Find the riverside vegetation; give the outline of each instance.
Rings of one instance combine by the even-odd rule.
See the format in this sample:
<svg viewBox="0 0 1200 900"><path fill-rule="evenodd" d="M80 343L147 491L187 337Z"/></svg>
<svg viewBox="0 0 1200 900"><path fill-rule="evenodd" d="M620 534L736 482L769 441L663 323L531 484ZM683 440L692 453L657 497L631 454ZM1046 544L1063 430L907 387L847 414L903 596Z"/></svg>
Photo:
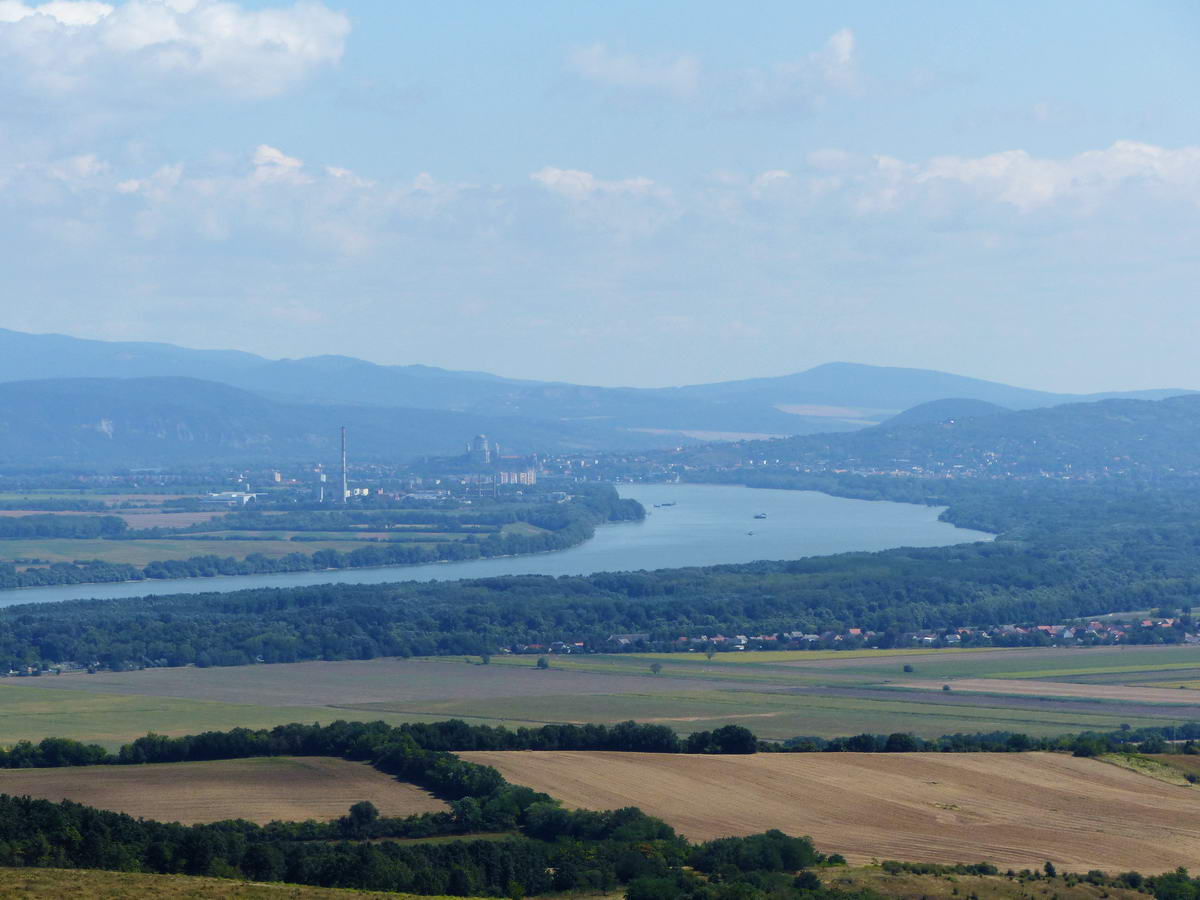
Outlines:
<svg viewBox="0 0 1200 900"><path fill-rule="evenodd" d="M93 516L61 514L0 517L0 552L7 542L23 541L28 553L50 555L67 539L84 539L84 544L69 543L74 553L94 553L103 558L21 565L0 560L0 589L47 585L311 571L477 559L567 549L590 539L598 523L641 519L645 513L635 501L622 500L610 485L585 485L567 502L497 502L470 509L364 509L360 510L296 509L294 503L270 512L242 511L181 528L129 529L123 518L111 515ZM136 541L138 553L165 556L142 565L112 559ZM189 555L189 545L217 549L240 548L246 555L241 558L219 553ZM319 542L325 545L310 554L298 549Z"/></svg>
<svg viewBox="0 0 1200 900"><path fill-rule="evenodd" d="M600 573L584 577L513 576L445 583L323 586L109 601L77 601L0 609L0 662L11 666L98 662L112 668L149 665L218 665L385 656L494 653L501 647L569 641L599 650L613 633L647 634L640 647L677 648L680 635L840 631L856 626L877 632L876 646L894 646L903 632L1019 622L1055 622L1117 610L1188 608L1200 593L1199 483L1184 478L1151 484L1122 481L1087 483L989 481L930 483L896 479L735 474L750 485L793 486L950 505L946 516L957 523L1000 532L996 542L928 549L904 549L793 560L646 572ZM1183 640L1181 630L1155 629L1135 638L1154 641Z"/></svg>

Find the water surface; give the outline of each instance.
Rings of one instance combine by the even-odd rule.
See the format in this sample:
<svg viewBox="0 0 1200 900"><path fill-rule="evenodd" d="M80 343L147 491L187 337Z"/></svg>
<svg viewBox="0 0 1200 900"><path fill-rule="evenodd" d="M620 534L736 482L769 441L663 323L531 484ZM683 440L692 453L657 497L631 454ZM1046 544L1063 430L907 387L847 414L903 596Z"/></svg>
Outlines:
<svg viewBox="0 0 1200 900"><path fill-rule="evenodd" d="M445 580L519 574L580 575L601 571L644 570L796 558L852 551L871 551L903 546L930 547L992 539L990 534L954 527L937 519L941 508L887 502L851 500L813 492L748 488L729 485L619 485L620 495L638 500L648 509L646 521L601 526L593 539L569 550L517 557L380 568L63 586L0 591L0 606L83 598L115 598L321 584Z"/></svg>

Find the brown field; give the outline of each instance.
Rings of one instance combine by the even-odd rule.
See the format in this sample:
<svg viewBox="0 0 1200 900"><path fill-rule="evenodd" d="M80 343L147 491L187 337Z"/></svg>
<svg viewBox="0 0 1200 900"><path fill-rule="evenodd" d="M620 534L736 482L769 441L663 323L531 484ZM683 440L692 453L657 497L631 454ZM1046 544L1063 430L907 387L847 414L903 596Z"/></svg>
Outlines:
<svg viewBox="0 0 1200 900"><path fill-rule="evenodd" d="M0 793L41 797L55 802L67 799L90 806L122 812L139 817L192 824L240 818L264 824L272 820L333 819L345 814L352 804L368 799L385 815L403 815L444 810L446 805L418 787L397 781L363 763L320 757L276 757L266 758L126 766L108 766L0 771Z"/></svg>
<svg viewBox="0 0 1200 900"><path fill-rule="evenodd" d="M229 510L211 511L190 511L170 512L149 509L145 510L135 510L113 513L124 519L128 526L135 529L160 528L183 528L194 524L211 521L212 519L225 514Z"/></svg>
<svg viewBox="0 0 1200 900"><path fill-rule="evenodd" d="M570 806L604 809L635 805L666 820L691 839L755 833L771 828L811 836L821 851L842 853L854 863L884 858L945 863L989 861L1003 868L1039 868L1048 859L1064 870L1137 870L1148 873L1200 865L1200 824L1196 790L1167 784L1102 762L1056 754L760 754L752 756L699 756L596 752L469 752L461 757L498 768L510 781L545 791Z"/></svg>
<svg viewBox="0 0 1200 900"><path fill-rule="evenodd" d="M1037 697L1056 697L1127 701L1139 703L1188 704L1194 702L1186 694L1181 698L1178 691L1164 688L1091 683L1087 684L1021 679L975 678L959 678L950 682L953 691L990 693ZM890 682L891 686L901 688L941 691L944 681L907 680Z"/></svg>

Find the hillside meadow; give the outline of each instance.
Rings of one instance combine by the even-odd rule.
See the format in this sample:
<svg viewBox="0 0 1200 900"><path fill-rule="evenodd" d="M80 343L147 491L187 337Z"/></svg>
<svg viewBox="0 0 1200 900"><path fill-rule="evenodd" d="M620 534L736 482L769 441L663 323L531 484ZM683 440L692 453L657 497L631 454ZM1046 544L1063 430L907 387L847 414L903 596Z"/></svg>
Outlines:
<svg viewBox="0 0 1200 900"><path fill-rule="evenodd" d="M92 870L22 868L0 868L0 899L5 900L92 900L103 897L107 900L143 900L148 897L188 900L320 900L414 900L419 895L328 888L276 883L271 884L194 876L127 873ZM451 900L445 897L421 896L421 900Z"/></svg>

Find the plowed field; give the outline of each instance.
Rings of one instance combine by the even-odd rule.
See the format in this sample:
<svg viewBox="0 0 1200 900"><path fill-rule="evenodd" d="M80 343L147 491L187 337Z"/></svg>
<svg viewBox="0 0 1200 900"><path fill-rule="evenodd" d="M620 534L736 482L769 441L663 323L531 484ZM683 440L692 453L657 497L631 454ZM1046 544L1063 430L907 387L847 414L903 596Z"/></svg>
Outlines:
<svg viewBox="0 0 1200 900"><path fill-rule="evenodd" d="M315 757L301 758L284 757L130 766L108 766L0 771L0 793L40 797L54 801L67 799L95 807L163 821L175 821L191 824L241 818L262 824L274 820L334 819L345 814L351 805L365 799L373 802L383 815L395 816L446 809L445 804L415 786L399 782L365 764L338 759Z"/></svg>
<svg viewBox="0 0 1200 900"><path fill-rule="evenodd" d="M884 858L947 863L989 861L1003 868L1036 868L1051 859L1060 869L1159 872L1180 866L1200 867L1200 790L1166 784L1098 761L1051 754L761 754L750 756L698 756L604 752L471 752L461 757L497 767L510 781L547 792L571 806L604 809L634 805L667 821L692 840L753 833L772 828L812 837L821 851L842 853L854 863Z"/></svg>

